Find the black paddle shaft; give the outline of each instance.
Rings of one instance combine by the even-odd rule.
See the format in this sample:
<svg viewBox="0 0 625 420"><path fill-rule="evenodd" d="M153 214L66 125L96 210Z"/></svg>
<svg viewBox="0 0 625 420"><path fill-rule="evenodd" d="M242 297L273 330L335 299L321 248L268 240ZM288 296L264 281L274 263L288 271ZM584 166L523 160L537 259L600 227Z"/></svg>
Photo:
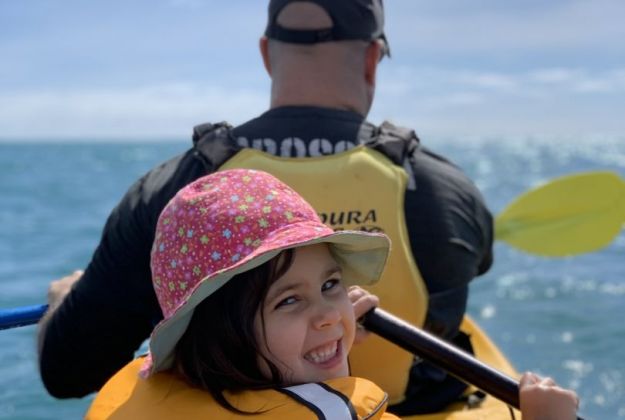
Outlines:
<svg viewBox="0 0 625 420"><path fill-rule="evenodd" d="M434 336L379 308L375 308L363 316L363 326L368 330L392 342L405 350L431 362L445 370L462 381L471 384L511 406L519 409L519 385L517 381L501 372L483 363L468 353L457 348ZM582 420L579 416L578 420Z"/></svg>

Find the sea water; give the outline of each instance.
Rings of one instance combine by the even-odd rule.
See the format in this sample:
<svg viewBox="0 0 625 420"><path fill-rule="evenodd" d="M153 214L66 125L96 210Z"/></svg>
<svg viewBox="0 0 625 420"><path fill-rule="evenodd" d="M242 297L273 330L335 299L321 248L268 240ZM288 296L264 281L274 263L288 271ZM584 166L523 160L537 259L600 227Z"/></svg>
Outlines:
<svg viewBox="0 0 625 420"><path fill-rule="evenodd" d="M582 400L580 413L588 419L625 419L625 234L621 233L607 248L589 254L559 259L538 257L517 250L503 243L496 243L494 264L490 272L472 282L469 312L501 348L519 371L530 370L553 377L562 385L576 389ZM154 165L186 149L188 141L126 143L80 142L0 143L0 309L44 303L49 282L87 264L98 241L106 217L132 182ZM428 140L425 145L455 161L477 184L495 215L519 194L558 176L585 171L610 170L625 178L625 138L596 136L591 138L441 138ZM40 381L37 369L35 326L0 331L0 419L60 419L81 418L93 397L76 400L57 400L47 395Z"/></svg>

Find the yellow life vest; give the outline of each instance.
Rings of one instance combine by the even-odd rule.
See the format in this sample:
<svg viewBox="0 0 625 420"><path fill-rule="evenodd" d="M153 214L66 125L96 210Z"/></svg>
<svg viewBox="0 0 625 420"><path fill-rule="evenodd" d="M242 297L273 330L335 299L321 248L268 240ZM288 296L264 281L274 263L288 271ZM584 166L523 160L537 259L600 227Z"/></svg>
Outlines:
<svg viewBox="0 0 625 420"><path fill-rule="evenodd" d="M166 372L155 374L146 380L139 378L138 373L143 361L142 357L129 363L111 378L99 392L85 416L85 420L120 419L140 420L179 419L191 420L196 419L231 419L250 420L249 415L235 413L219 405L208 392L190 386L176 375ZM387 420L398 419L393 415L386 412L387 396L381 389L371 382L360 378L344 377L321 383L306 384L278 390L243 391L236 393L223 393L227 400L234 407L242 411L254 414L253 419L298 419L302 420L324 418L318 414L323 414L325 418L356 419L361 418Z"/></svg>
<svg viewBox="0 0 625 420"><path fill-rule="evenodd" d="M344 152L328 156L305 158L282 158L252 149L243 149L223 164L219 169L246 168L263 170L272 174L293 188L312 204L324 222L334 229L382 231L392 239L392 249L387 267L380 281L368 290L379 296L382 307L418 327L423 325L427 308L427 291L411 252L404 214L404 200L407 178L406 172L381 153L362 145ZM388 393L391 405L403 401L413 359L412 355L387 341L373 335L363 343L353 348L349 358L353 375L369 379L377 384Z"/></svg>

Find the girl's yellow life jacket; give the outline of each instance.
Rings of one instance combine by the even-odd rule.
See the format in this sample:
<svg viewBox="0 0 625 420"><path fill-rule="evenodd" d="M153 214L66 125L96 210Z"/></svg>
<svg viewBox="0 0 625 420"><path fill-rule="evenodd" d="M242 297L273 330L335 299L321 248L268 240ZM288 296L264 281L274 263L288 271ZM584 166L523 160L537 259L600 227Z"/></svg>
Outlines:
<svg viewBox="0 0 625 420"><path fill-rule="evenodd" d="M167 372L155 374L148 379L139 378L138 373L143 361L142 357L131 362L123 368L107 382L96 397L85 417L86 420L117 419L147 420L172 419L249 419L251 415L238 414L219 405L208 392L190 386L176 375ZM223 393L229 403L239 410L254 414L251 418L256 419L340 419L355 420L359 419L384 420L398 419L393 415L386 412L387 396L381 389L371 382L360 378L344 377L320 383L314 383L279 389L271 389L256 391L229 392Z"/></svg>
<svg viewBox="0 0 625 420"><path fill-rule="evenodd" d="M242 149L222 165L219 169L246 168L263 170L272 174L296 190L315 208L324 223L335 229L381 231L387 234L392 242L392 249L387 266L380 281L367 289L380 297L381 307L417 326L423 325L427 308L427 291L411 252L404 214L404 198L408 174L381 153L365 146L358 146L345 152L327 156L306 158L283 158L252 149ZM350 354L350 364L353 375L373 381L388 393L391 405L403 400L414 356L378 336L371 335L364 343L354 346Z"/></svg>

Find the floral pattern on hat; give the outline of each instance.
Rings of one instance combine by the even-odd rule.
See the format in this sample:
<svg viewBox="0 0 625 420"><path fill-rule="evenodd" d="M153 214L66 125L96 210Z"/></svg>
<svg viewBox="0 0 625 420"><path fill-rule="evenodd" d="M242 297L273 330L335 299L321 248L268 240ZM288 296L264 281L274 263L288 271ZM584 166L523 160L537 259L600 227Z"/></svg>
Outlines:
<svg viewBox="0 0 625 420"><path fill-rule="evenodd" d="M165 318L169 318L189 297L200 283L243 264L252 257L300 240L333 234L333 230L323 225L313 208L292 189L272 176L262 171L237 169L217 173L201 178L182 189L163 210L158 222L151 257L153 284ZM271 249L266 249L270 242Z"/></svg>

